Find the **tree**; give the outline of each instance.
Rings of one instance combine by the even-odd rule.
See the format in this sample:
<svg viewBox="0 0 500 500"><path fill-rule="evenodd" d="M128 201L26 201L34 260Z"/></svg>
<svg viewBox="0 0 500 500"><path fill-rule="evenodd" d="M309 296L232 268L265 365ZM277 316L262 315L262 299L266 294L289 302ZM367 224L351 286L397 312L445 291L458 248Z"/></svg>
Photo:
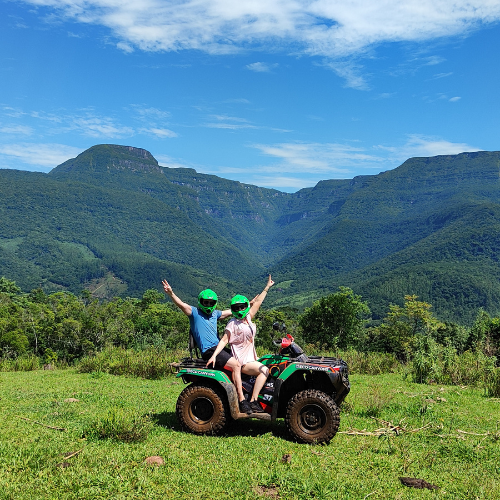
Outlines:
<svg viewBox="0 0 500 500"><path fill-rule="evenodd" d="M371 313L367 304L361 300L361 296L357 295L348 287L339 287L340 291L322 298L305 311L299 318L299 323L303 331L304 341L325 345L330 348L340 348L357 347L362 335L363 327Z"/></svg>
<svg viewBox="0 0 500 500"><path fill-rule="evenodd" d="M378 347L386 351L395 353L401 359L406 359L414 347L418 336L428 336L434 339L437 335L438 330L446 326L435 318L430 310L432 306L426 302L418 301L417 295L406 295L404 307L396 305L391 305L389 312L381 325L374 330L378 339Z"/></svg>
<svg viewBox="0 0 500 500"><path fill-rule="evenodd" d="M0 280L0 293L4 293L10 296L11 297L21 294L22 292L21 288L16 285L15 281L11 281L5 278L6 277L1 277Z"/></svg>

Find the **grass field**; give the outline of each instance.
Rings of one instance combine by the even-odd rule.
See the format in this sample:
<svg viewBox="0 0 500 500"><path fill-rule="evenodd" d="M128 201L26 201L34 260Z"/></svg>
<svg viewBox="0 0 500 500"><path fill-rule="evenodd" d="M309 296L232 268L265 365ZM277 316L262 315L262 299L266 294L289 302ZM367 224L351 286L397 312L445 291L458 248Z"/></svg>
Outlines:
<svg viewBox="0 0 500 500"><path fill-rule="evenodd" d="M468 387L419 385L405 381L400 374L351 376L352 389L342 410L340 431L328 446L300 445L289 440L283 422L240 421L233 424L225 437L200 437L181 432L175 417L175 401L184 384L172 376L161 380L149 380L98 373L80 374L73 369L66 370L0 373L0 499L269 499L419 499L436 498L465 499L500 499L500 400L486 398L480 390ZM134 418L137 425L128 442L96 438L96 429L117 427L117 422L131 423ZM399 480L400 476L421 478L439 487L435 490L407 488ZM147 456L161 456L165 463L161 466L146 465L144 461ZM396 435L386 422L391 422L401 428Z"/></svg>

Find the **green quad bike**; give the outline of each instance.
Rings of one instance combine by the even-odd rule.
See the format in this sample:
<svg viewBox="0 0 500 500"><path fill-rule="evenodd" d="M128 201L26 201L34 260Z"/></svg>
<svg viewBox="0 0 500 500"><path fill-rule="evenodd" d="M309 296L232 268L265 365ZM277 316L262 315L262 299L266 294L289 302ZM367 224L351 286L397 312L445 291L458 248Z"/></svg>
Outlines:
<svg viewBox="0 0 500 500"><path fill-rule="evenodd" d="M278 418L284 418L288 430L295 440L305 443L328 443L337 433L340 422L339 406L350 391L347 365L342 359L314 356L308 357L288 333L283 339L273 341L279 348L277 353L263 356L258 360L269 368L269 376L259 396L259 401L265 413L240 413L236 389L231 379L231 372L225 370L207 369L205 360L193 358L193 350L198 351L190 335L190 357L173 364L177 371L177 377L181 377L188 386L179 395L176 406L176 415L184 430L199 435L221 435L232 420L252 418L274 421ZM255 378L242 374L243 391L248 399L251 395ZM283 333L286 329L284 324L274 323L273 328Z"/></svg>

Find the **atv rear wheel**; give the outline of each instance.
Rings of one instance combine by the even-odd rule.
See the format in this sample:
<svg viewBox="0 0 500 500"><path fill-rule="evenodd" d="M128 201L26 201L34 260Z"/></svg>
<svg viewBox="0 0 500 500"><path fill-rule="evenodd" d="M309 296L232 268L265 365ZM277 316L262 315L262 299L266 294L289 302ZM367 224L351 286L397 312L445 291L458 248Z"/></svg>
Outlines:
<svg viewBox="0 0 500 500"><path fill-rule="evenodd" d="M296 440L306 443L327 443L334 437L338 430L340 422L340 412L338 407L332 398L322 391L316 390L305 390L299 392L289 400L287 407L285 421L288 430Z"/></svg>
<svg viewBox="0 0 500 500"><path fill-rule="evenodd" d="M179 396L176 405L176 414L179 421L184 429L195 434L210 434L214 435L222 433L229 421L229 410L226 397L218 390L210 386L192 384L184 389Z"/></svg>

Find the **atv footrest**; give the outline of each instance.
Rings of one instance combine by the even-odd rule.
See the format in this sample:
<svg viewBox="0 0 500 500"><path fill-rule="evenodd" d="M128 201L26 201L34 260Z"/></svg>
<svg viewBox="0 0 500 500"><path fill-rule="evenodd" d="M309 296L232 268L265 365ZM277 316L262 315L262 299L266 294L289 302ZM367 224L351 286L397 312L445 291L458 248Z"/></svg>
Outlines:
<svg viewBox="0 0 500 500"><path fill-rule="evenodd" d="M249 414L243 413L238 413L236 418L239 419L253 419L251 418L257 419L271 421L271 415L267 413L253 413Z"/></svg>

